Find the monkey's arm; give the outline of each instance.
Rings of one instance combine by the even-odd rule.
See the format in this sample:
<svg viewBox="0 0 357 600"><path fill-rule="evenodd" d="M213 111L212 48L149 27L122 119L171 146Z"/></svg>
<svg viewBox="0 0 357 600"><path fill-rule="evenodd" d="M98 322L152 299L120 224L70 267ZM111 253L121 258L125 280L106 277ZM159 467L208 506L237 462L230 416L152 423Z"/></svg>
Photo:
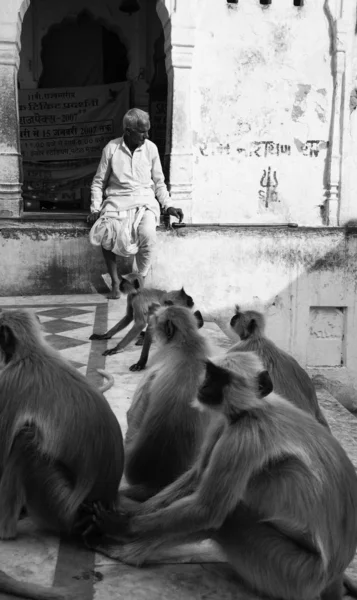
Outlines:
<svg viewBox="0 0 357 600"><path fill-rule="evenodd" d="M115 354L124 350L126 346L134 340L140 333L147 323L147 312L146 299L141 293L140 295L134 296L131 301L131 307L132 307L134 324L132 328L117 345L117 346L111 349L106 350L102 355L110 355Z"/></svg>
<svg viewBox="0 0 357 600"><path fill-rule="evenodd" d="M133 311L131 301L128 296L127 303L127 307L125 316L112 328L107 332L103 334L97 334L95 333L90 336L89 340L98 340L109 339L118 332L122 331L125 328L132 322L133 318Z"/></svg>
<svg viewBox="0 0 357 600"><path fill-rule="evenodd" d="M140 538L164 537L174 534L186 535L206 530L219 529L229 513L233 512L239 502L243 499L247 485L253 473L261 468L265 461L265 457L259 448L254 448L254 442L257 438L258 428L253 436L250 427L247 432L236 432L226 431L219 439L214 448L206 470L201 475L200 483L192 494L174 501L170 505L149 514L135 515L130 520L124 519L122 515L99 510L95 511L94 521L97 527L102 531L116 535L119 539Z"/></svg>
<svg viewBox="0 0 357 600"><path fill-rule="evenodd" d="M154 496L142 503L137 505L131 514L134 515L146 515L161 509L184 497L192 494L198 485L200 473L195 466L180 476L177 480L163 489Z"/></svg>
<svg viewBox="0 0 357 600"><path fill-rule="evenodd" d="M145 368L147 362L152 341L152 336L151 329L149 326L145 333L143 346L139 360L137 363L130 366L130 371L139 371Z"/></svg>
<svg viewBox="0 0 357 600"><path fill-rule="evenodd" d="M163 535L173 533L192 533L205 529L216 529L220 527L228 514L232 512L240 501L244 498L246 487L254 472L259 471L266 460L261 448L256 446L256 440L260 429L256 425L254 433L248 425L246 430L242 427L228 427L218 440L213 449L206 469L201 474L201 480L195 492L191 495L174 502L161 510L142 516L134 516L129 522L129 533L135 536L152 535L155 531Z"/></svg>

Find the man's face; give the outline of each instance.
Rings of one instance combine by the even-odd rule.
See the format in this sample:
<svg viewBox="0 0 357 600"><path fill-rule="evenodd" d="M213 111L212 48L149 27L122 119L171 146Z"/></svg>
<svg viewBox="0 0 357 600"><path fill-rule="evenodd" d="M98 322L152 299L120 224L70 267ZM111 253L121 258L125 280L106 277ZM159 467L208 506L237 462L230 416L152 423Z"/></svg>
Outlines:
<svg viewBox="0 0 357 600"><path fill-rule="evenodd" d="M127 128L125 132L128 142L133 146L139 147L143 145L145 141L149 137L150 123L139 123L136 128Z"/></svg>

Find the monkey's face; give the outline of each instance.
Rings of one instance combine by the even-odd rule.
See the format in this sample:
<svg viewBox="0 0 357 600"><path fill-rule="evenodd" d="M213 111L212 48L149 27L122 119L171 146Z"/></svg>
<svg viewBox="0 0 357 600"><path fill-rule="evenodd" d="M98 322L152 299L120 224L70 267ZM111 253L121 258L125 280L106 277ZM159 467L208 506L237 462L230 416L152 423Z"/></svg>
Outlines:
<svg viewBox="0 0 357 600"><path fill-rule="evenodd" d="M134 293L138 291L143 288L143 283L141 277L138 273L131 273L121 277L121 282L120 280L119 288L122 293L127 295L131 293Z"/></svg>
<svg viewBox="0 0 357 600"><path fill-rule="evenodd" d="M206 365L206 371L204 380L199 389L197 398L203 407L208 409L222 411L224 402L224 392L226 387L230 385L231 381L231 375L229 371L207 360Z"/></svg>

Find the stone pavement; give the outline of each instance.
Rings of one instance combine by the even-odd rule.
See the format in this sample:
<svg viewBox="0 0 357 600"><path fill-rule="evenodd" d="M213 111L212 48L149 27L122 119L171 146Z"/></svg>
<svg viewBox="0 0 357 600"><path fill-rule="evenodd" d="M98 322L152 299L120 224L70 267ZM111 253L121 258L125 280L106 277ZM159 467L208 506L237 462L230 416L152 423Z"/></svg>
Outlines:
<svg viewBox="0 0 357 600"><path fill-rule="evenodd" d="M127 566L63 541L37 530L28 518L20 522L18 538L14 541L0 542L0 567L15 577L49 586L53 583L59 585L78 586L77 600L156 600L160 598L174 600L252 600L256 597L244 591L229 567L214 548L208 544L189 548L161 564L151 565L141 569ZM104 349L115 345L115 339L122 337L121 332L111 341L90 341L89 337L93 331L102 332L114 325L125 312L125 298L108 302L102 295L84 295L20 297L16 298L0 298L0 307L27 307L35 310L41 322L48 341L53 346L95 384L100 386L102 379L96 369L103 368L114 375L115 385L105 393L119 421L124 435L126 430L126 415L136 386L142 374L129 372L129 366L137 361L141 349L132 345L123 353L107 357L101 356ZM326 392L320 392L320 400L334 433L342 443L357 467L357 421ZM209 340L213 355L225 351L232 343L216 323L206 322L202 332ZM356 560L349 571L357 576ZM0 600L11 597L0 594Z"/></svg>

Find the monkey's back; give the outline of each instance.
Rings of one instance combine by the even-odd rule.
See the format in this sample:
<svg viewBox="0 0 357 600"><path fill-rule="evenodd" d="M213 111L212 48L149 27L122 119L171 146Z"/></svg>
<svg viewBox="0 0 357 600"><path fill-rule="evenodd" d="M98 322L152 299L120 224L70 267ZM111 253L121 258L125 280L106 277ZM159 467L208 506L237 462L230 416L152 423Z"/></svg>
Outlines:
<svg viewBox="0 0 357 600"><path fill-rule="evenodd" d="M88 487L95 484L103 489L104 496L115 494L114 489L119 484L123 468L123 443L121 429L115 416L104 396L83 376L53 350L44 346L30 356L15 364L9 363L0 374L0 460L3 465L10 450L12 442L17 433L27 424L34 424L38 432L38 444L42 452L59 460L76 476L79 485L85 482Z"/></svg>
<svg viewBox="0 0 357 600"><path fill-rule="evenodd" d="M357 475L349 458L339 443L327 430L308 414L296 408L284 400L271 394L262 410L256 411L250 423L252 427L252 436L259 436L262 455L262 466L254 475L248 485L244 499L248 506L264 520L286 535L297 541L305 539L307 544L311 543L328 561L335 562L333 571L336 571L336 561L341 561L342 572L355 554L357 543ZM240 427L244 427L243 419L235 431L235 436L241 436Z"/></svg>
<svg viewBox="0 0 357 600"><path fill-rule="evenodd" d="M265 367L268 371L271 377L275 392L288 400L301 409L314 415L317 420L322 424L328 427L325 417L323 415L319 405L314 385L308 374L301 366L294 357L276 346L272 341L262 335L260 338L252 338L239 342L232 347L229 352L236 350L243 351L255 351L261 359Z"/></svg>
<svg viewBox="0 0 357 600"><path fill-rule="evenodd" d="M156 352L154 363L139 386L138 394L134 396L133 404L130 410L130 422L127 436L125 474L130 484L143 483L151 487L163 488L189 468L196 457L201 445L204 430L208 421L208 416L191 407L191 403L197 395L199 375L205 371L203 357L207 349L203 340L202 345L196 354L171 351L169 356L163 351ZM142 421L140 414L143 410L143 403L147 406ZM135 417L141 421L139 427Z"/></svg>

